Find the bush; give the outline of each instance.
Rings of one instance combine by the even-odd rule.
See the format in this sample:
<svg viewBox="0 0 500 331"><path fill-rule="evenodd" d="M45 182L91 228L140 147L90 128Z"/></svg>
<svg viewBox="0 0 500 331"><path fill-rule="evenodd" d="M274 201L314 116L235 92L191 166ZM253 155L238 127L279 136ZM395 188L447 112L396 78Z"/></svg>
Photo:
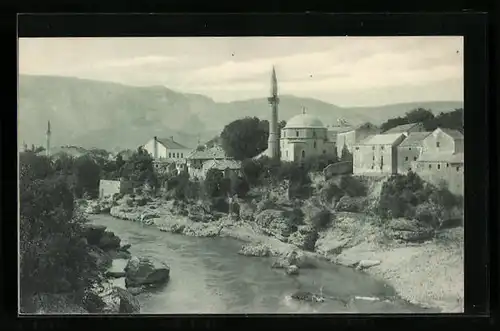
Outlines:
<svg viewBox="0 0 500 331"><path fill-rule="evenodd" d="M366 196L367 192L367 188L363 182L358 178L349 175L347 176L342 176L340 182L340 189L344 191L347 195L351 197L355 197Z"/></svg>
<svg viewBox="0 0 500 331"><path fill-rule="evenodd" d="M331 223L332 215L328 210L321 210L321 211L315 214L311 219L312 225L318 230L322 230L324 229Z"/></svg>
<svg viewBox="0 0 500 331"><path fill-rule="evenodd" d="M440 226L442 221L443 213L443 208L433 203L426 202L416 207L414 216L419 222L430 226L436 228Z"/></svg>
<svg viewBox="0 0 500 331"><path fill-rule="evenodd" d="M355 197L343 196L338 202L335 207L336 211L350 212L364 212L367 204L365 198L361 197Z"/></svg>
<svg viewBox="0 0 500 331"><path fill-rule="evenodd" d="M211 210L212 210L224 213L228 213L229 211L229 205L225 198L223 197L215 197L211 199Z"/></svg>
<svg viewBox="0 0 500 331"><path fill-rule="evenodd" d="M335 183L331 182L327 182L324 186L320 191L319 195L321 200L328 203L331 203L333 198L337 200L339 200L344 194L344 193Z"/></svg>
<svg viewBox="0 0 500 331"><path fill-rule="evenodd" d="M224 178L224 174L220 170L214 169L210 169L207 173L204 182L204 191L207 197L209 198L226 196L230 189L229 179Z"/></svg>
<svg viewBox="0 0 500 331"><path fill-rule="evenodd" d="M87 245L80 239L86 236L82 224L85 220L78 215L74 215L74 199L66 181L66 177L55 173L46 167L44 172L33 169L20 174L20 277L21 305L29 301L30 297L36 293L68 293L80 291L89 288L99 280L98 268L96 259L91 253ZM40 160L30 159L20 159L20 169L27 169L36 167Z"/></svg>
<svg viewBox="0 0 500 331"><path fill-rule="evenodd" d="M233 177L231 181L231 193L232 195L236 195L241 198L245 198L247 194L250 189L249 183L242 177Z"/></svg>

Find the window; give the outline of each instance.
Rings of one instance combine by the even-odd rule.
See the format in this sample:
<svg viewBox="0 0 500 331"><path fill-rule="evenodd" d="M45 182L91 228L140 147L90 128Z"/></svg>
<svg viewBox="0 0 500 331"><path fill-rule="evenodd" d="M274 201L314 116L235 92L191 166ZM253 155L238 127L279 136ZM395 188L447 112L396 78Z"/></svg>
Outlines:
<svg viewBox="0 0 500 331"><path fill-rule="evenodd" d="M431 163L430 165L429 163L429 169L433 168L432 167Z"/></svg>
<svg viewBox="0 0 500 331"><path fill-rule="evenodd" d="M169 156L170 159L172 157L171 154L171 153L168 154Z"/></svg>
<svg viewBox="0 0 500 331"><path fill-rule="evenodd" d="M437 167L438 171L440 168L440 164L438 164Z"/></svg>
<svg viewBox="0 0 500 331"><path fill-rule="evenodd" d="M316 147L317 149L317 144L315 140L313 145L315 149Z"/></svg>
<svg viewBox="0 0 500 331"><path fill-rule="evenodd" d="M177 158L179 158L179 153L177 153Z"/></svg>
<svg viewBox="0 0 500 331"><path fill-rule="evenodd" d="M440 146L440 142L436 142L436 147L439 148Z"/></svg>
<svg viewBox="0 0 500 331"><path fill-rule="evenodd" d="M286 157L288 157L288 151L286 151Z"/></svg>
<svg viewBox="0 0 500 331"><path fill-rule="evenodd" d="M410 167L409 166L408 171L412 171L412 168Z"/></svg>
<svg viewBox="0 0 500 331"><path fill-rule="evenodd" d="M405 161L408 161L408 157L405 157Z"/></svg>
<svg viewBox="0 0 500 331"><path fill-rule="evenodd" d="M411 147L407 150L411 151Z"/></svg>
<svg viewBox="0 0 500 331"><path fill-rule="evenodd" d="M357 150L359 150L359 147L354 148Z"/></svg>
<svg viewBox="0 0 500 331"><path fill-rule="evenodd" d="M417 159L416 155L413 159L415 162Z"/></svg>
<svg viewBox="0 0 500 331"><path fill-rule="evenodd" d="M447 169L449 166L448 162L446 165Z"/></svg>
<svg viewBox="0 0 500 331"><path fill-rule="evenodd" d="M314 130L312 133L313 137L316 137L316 132Z"/></svg>
<svg viewBox="0 0 500 331"><path fill-rule="evenodd" d="M302 154L302 158L305 158L305 152L303 149Z"/></svg>
<svg viewBox="0 0 500 331"><path fill-rule="evenodd" d="M458 165L456 168L457 172L461 169L460 168Z"/></svg>
<svg viewBox="0 0 500 331"><path fill-rule="evenodd" d="M375 150L375 146L372 146L372 150Z"/></svg>
<svg viewBox="0 0 500 331"><path fill-rule="evenodd" d="M181 158L183 158L183 153L181 153Z"/></svg>
<svg viewBox="0 0 500 331"><path fill-rule="evenodd" d="M296 137L299 137L299 131L296 131Z"/></svg>
<svg viewBox="0 0 500 331"><path fill-rule="evenodd" d="M375 155L373 155L372 158L373 162L375 159Z"/></svg>
<svg viewBox="0 0 500 331"><path fill-rule="evenodd" d="M384 146L381 146L381 150L384 150Z"/></svg>

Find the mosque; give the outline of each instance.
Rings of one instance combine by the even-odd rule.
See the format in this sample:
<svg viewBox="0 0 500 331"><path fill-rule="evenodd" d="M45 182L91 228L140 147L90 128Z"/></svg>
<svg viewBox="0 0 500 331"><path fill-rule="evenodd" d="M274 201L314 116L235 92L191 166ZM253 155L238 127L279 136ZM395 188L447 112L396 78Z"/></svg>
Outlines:
<svg viewBox="0 0 500 331"><path fill-rule="evenodd" d="M271 107L271 114L268 147L268 149L256 157L266 156L270 158L278 158L284 161L301 162L307 158L314 156L325 155L337 155L337 148L335 142L329 139L328 128L322 123L320 119L307 113L304 107L301 113L291 118L283 129L278 134L278 107L279 103L278 90L278 84L275 69L273 66L271 81L271 96L267 99Z"/></svg>

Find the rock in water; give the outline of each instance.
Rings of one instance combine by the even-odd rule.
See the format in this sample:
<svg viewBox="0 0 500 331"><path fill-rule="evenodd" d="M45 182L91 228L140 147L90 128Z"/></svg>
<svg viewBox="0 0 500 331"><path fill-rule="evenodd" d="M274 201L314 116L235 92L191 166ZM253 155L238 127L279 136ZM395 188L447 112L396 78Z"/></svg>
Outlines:
<svg viewBox="0 0 500 331"><path fill-rule="evenodd" d="M98 242L98 247L104 250L104 251L111 250L115 250L120 248L120 245L121 239L112 232L108 231L106 231L100 239L99 244Z"/></svg>
<svg viewBox="0 0 500 331"><path fill-rule="evenodd" d="M270 249L267 245L259 244L246 244L242 246L242 247L238 253L238 254L246 256L261 257L266 257L270 255Z"/></svg>
<svg viewBox="0 0 500 331"><path fill-rule="evenodd" d="M305 291L298 291L293 294L290 296L294 299L302 301L311 302L315 303L316 302L324 302L324 298L320 295L315 294L311 292Z"/></svg>
<svg viewBox="0 0 500 331"><path fill-rule="evenodd" d="M170 269L166 264L148 259L144 258L132 257L125 268L126 277L125 282L127 288L130 287L151 286L164 284L168 282Z"/></svg>
<svg viewBox="0 0 500 331"><path fill-rule="evenodd" d="M298 275L299 273L299 268L295 265L291 265L286 269L286 273L289 275Z"/></svg>
<svg viewBox="0 0 500 331"><path fill-rule="evenodd" d="M369 268L373 266L379 265L382 262L378 260L362 260L360 261L359 261L356 267L356 269L361 270Z"/></svg>

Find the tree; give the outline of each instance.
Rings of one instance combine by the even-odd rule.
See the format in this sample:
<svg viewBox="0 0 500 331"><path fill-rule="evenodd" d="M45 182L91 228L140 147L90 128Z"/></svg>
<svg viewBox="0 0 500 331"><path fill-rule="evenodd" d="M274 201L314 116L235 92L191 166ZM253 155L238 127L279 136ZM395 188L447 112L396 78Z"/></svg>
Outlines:
<svg viewBox="0 0 500 331"><path fill-rule="evenodd" d="M408 123L423 123L434 120L434 115L431 110L426 109L422 108L418 108L411 111L406 114L406 119Z"/></svg>
<svg viewBox="0 0 500 331"><path fill-rule="evenodd" d="M222 171L215 169L209 169L206 175L204 182L204 187L205 193L209 198L216 197L223 197L228 193L230 189L230 184L229 186L227 180L223 175Z"/></svg>
<svg viewBox="0 0 500 331"><path fill-rule="evenodd" d="M269 129L267 121L261 121L256 117L248 117L236 120L226 125L220 135L222 146L227 155L236 159L237 160L242 160L253 157L264 151L267 147L267 142L269 134Z"/></svg>
<svg viewBox="0 0 500 331"><path fill-rule="evenodd" d="M61 176L52 169L48 169L51 165L45 157L31 153L20 155L20 218L20 276L21 308L23 312L31 313L29 307L30 297L36 293L85 293L99 278L96 258L91 255L87 245L80 239L85 236L82 224L82 219L73 214L74 206L73 196L67 185L65 176ZM75 303L79 303L78 296L74 296Z"/></svg>
<svg viewBox="0 0 500 331"><path fill-rule="evenodd" d="M92 197L98 197L98 192L100 176L101 169L90 156L85 155L79 157L75 160L74 165L73 173L75 177L76 183L76 189L75 193L77 197L81 197L84 193L88 193Z"/></svg>
<svg viewBox="0 0 500 331"><path fill-rule="evenodd" d="M142 184L146 182L146 180L150 179L155 176L153 164L153 160L150 154L146 151L140 147L139 147L137 151L133 153L130 157L121 168L121 175L127 179L135 182L138 184Z"/></svg>

